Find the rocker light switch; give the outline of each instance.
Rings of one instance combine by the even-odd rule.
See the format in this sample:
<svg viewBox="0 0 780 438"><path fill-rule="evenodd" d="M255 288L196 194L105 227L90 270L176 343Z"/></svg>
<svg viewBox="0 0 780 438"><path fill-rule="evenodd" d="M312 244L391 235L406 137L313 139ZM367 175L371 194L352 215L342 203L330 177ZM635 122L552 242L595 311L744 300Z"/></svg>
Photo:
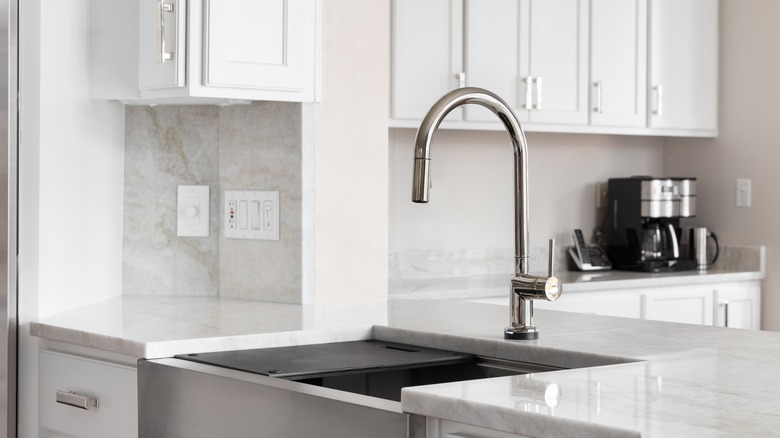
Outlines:
<svg viewBox="0 0 780 438"><path fill-rule="evenodd" d="M232 190L224 192L225 214L225 237L235 239L266 240L280 241L280 224L279 215L280 197L278 191L265 191Z"/></svg>
<svg viewBox="0 0 780 438"><path fill-rule="evenodd" d="M178 185L177 208L177 236L184 237L209 237L209 185Z"/></svg>

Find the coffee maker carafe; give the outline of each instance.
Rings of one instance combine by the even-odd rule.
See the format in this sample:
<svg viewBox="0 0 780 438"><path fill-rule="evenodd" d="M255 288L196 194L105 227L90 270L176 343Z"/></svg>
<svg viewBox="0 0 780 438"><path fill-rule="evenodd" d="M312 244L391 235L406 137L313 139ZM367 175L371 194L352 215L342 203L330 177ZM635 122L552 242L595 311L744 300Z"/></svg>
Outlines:
<svg viewBox="0 0 780 438"><path fill-rule="evenodd" d="M663 223L656 220L648 220L644 225L642 231L640 255L643 261L658 261L679 259L680 255L680 249L674 227L670 222Z"/></svg>
<svg viewBox="0 0 780 438"><path fill-rule="evenodd" d="M616 269L652 272L674 271L695 269L695 262L680 258L680 218L695 216L696 205L695 178L666 178L633 177L610 179L608 183L608 207L605 234L608 254Z"/></svg>

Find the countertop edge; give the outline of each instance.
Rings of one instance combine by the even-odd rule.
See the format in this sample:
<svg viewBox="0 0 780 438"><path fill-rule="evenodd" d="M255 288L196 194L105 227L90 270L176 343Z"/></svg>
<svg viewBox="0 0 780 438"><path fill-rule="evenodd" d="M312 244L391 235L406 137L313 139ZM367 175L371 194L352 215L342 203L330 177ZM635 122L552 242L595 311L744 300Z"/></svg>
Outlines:
<svg viewBox="0 0 780 438"><path fill-rule="evenodd" d="M534 437L549 437L570 436L600 438L638 438L642 435L637 431L595 423L541 415L512 408L492 405L470 401L468 411L470 415L464 416L462 410L457 413L462 415L453 415L448 406L455 404L464 403L460 398L437 395L432 395L414 387L402 388L401 407L402 411L484 428Z"/></svg>

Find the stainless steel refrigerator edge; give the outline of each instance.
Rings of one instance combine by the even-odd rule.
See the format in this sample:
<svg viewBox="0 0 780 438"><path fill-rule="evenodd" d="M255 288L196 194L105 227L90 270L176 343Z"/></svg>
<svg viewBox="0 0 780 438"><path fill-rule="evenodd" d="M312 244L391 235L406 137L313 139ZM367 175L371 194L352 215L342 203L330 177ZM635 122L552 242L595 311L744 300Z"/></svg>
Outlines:
<svg viewBox="0 0 780 438"><path fill-rule="evenodd" d="M0 180L0 436L16 437L17 364L17 232L18 110L18 0L0 0L0 76L0 114Z"/></svg>

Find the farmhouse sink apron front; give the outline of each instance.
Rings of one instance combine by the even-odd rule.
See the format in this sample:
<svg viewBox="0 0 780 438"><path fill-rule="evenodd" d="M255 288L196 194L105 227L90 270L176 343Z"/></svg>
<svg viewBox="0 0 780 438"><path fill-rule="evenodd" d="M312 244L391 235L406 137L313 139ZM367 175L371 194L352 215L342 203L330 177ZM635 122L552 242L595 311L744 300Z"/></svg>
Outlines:
<svg viewBox="0 0 780 438"><path fill-rule="evenodd" d="M139 362L139 437L200 437L313 436L328 437L367 436L384 438L425 437L424 418L402 412L400 406L401 388L410 386L461 381L555 370L560 368L482 357L476 355L374 340L183 355L174 358Z"/></svg>

